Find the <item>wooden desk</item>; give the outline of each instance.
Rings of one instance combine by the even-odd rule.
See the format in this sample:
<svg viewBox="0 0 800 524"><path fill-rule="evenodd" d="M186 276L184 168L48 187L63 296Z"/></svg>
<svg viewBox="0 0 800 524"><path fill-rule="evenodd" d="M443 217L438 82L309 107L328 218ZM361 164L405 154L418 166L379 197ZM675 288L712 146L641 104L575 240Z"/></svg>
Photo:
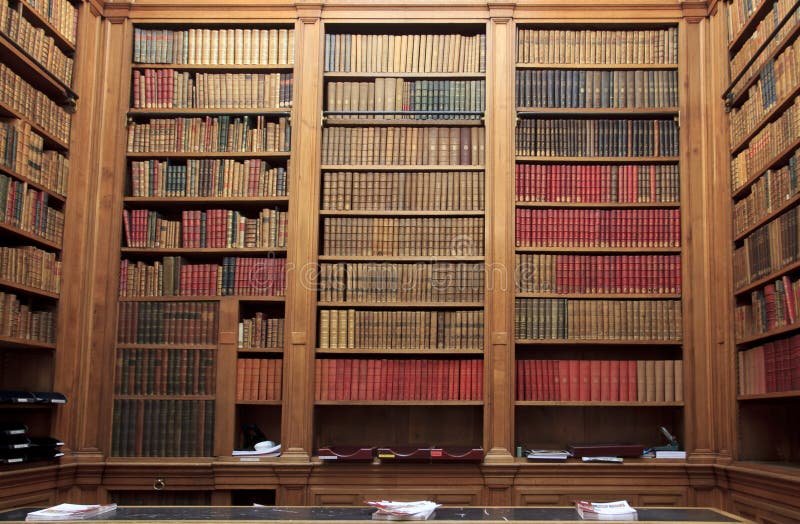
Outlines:
<svg viewBox="0 0 800 524"><path fill-rule="evenodd" d="M370 522L374 508L366 507L217 507L204 506L166 507L126 506L92 520L115 523L157 523L165 521L179 521L183 523L206 523L211 522L236 524L257 523L262 524L265 520L289 524L346 524ZM527 523L584 522L579 517L572 507L443 507L436 510L435 521L455 523L478 522L482 524L507 524L511 522ZM688 508L664 507L660 508L638 508L639 522L703 524L708 523L749 523L750 521L713 508ZM0 522L22 522L27 513L39 508L21 508L0 513Z"/></svg>

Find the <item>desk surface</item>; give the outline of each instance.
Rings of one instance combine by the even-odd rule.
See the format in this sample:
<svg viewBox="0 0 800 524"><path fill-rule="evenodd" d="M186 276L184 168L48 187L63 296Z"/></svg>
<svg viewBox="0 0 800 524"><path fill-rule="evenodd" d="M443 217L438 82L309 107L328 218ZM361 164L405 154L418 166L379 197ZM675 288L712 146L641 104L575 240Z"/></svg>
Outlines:
<svg viewBox="0 0 800 524"><path fill-rule="evenodd" d="M236 522L240 524L249 521L280 521L288 523L341 522L347 523L371 521L371 515L376 509L369 507L215 507L195 506L145 507L127 506L90 520L116 522L146 522L169 521L198 522ZM479 521L483 524L493 523L504 524L510 521L521 522L569 522L582 521L573 507L440 507L436 512L434 520L456 522ZM639 522L722 523L737 523L750 522L727 513L712 508L683 508L665 507L661 508L638 508ZM0 522L23 522L28 512L41 508L21 508L0 513Z"/></svg>

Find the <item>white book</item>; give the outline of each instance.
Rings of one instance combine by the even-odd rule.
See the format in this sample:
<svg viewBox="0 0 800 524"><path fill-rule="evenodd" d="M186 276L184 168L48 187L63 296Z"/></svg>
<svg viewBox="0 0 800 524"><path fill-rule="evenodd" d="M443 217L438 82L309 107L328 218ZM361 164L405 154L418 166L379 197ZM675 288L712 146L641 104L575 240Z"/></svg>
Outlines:
<svg viewBox="0 0 800 524"><path fill-rule="evenodd" d="M666 459L686 459L686 451L661 450L655 450L655 458Z"/></svg>
<svg viewBox="0 0 800 524"><path fill-rule="evenodd" d="M88 505L64 503L55 506L28 513L25 520L30 521L76 520L94 517L114 510L118 507L114 503L106 505Z"/></svg>
<svg viewBox="0 0 800 524"><path fill-rule="evenodd" d="M638 520L638 514L637 510L629 505L626 500L603 503L596 503L585 501L576 501L576 510L583 520L602 520L629 521Z"/></svg>

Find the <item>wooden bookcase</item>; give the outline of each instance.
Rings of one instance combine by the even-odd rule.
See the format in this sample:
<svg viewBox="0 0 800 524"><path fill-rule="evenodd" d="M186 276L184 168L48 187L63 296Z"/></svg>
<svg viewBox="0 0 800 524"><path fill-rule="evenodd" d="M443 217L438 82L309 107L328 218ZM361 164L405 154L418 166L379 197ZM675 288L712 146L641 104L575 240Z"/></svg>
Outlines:
<svg viewBox="0 0 800 524"><path fill-rule="evenodd" d="M614 441L653 442L658 426L666 426L683 441L683 392L680 194L678 127L678 27L570 26L517 26L516 104L515 231L516 445L528 449L562 449L570 443Z"/></svg>
<svg viewBox="0 0 800 524"><path fill-rule="evenodd" d="M317 346L315 364L314 447L354 445L380 448L483 447L484 328L485 147L484 124L486 72L485 27L478 25L326 24L324 55L324 117L322 134Z"/></svg>
<svg viewBox="0 0 800 524"><path fill-rule="evenodd" d="M54 392L54 375L59 352L57 345L57 325L61 316L62 266L70 159L70 125L77 94L72 90L78 7L71 2L55 0L51 2L4 1L0 7L0 52L4 56L0 68L0 171L0 242L2 253L0 264L0 319L0 390L24 392L8 395L9 400L0 405L0 467L32 468L54 463L53 458L61 454L58 448L44 447L42 438L54 436L57 404L44 400L44 393Z"/></svg>
<svg viewBox="0 0 800 524"><path fill-rule="evenodd" d="M800 151L796 98L800 90L800 78L796 70L797 55L800 50L800 11L796 3L768 0L749 7L740 1L729 4L727 12L731 84L725 94L730 119L731 205L733 221L733 295L735 302L734 322L736 346L734 358L737 364L738 460L752 464L795 465L800 457L800 442L792 428L792 419L797 410L800 391L797 309L798 250L797 235L797 162Z"/></svg>
<svg viewBox="0 0 800 524"><path fill-rule="evenodd" d="M287 25L194 26L174 25L138 25L134 31L131 108L128 112L128 181L123 212L123 235L111 456L226 457L244 444L243 427L254 425L278 442L280 437L286 272L294 50L294 28Z"/></svg>

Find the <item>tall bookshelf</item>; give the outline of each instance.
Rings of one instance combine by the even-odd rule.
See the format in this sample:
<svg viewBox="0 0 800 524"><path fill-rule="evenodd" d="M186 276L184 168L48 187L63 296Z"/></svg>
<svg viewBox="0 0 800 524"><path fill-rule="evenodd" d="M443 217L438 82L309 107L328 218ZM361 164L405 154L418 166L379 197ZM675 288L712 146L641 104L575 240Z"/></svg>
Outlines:
<svg viewBox="0 0 800 524"><path fill-rule="evenodd" d="M174 25L135 26L127 132L128 188L124 199L114 399L111 456L210 457L228 455L245 445L251 427L256 426L271 439L280 442L284 316L294 54L294 28L287 25L194 26Z"/></svg>
<svg viewBox="0 0 800 524"><path fill-rule="evenodd" d="M796 2L768 0L753 4L736 1L728 4L727 12L731 84L724 95L729 112L730 130L731 193L733 220L733 273L735 357L737 368L738 459L746 462L796 466L800 453L800 445L791 427L800 396L800 344L797 315L798 248L797 237L798 186L797 177L800 129L798 122L800 79L796 66L800 45L800 11Z"/></svg>
<svg viewBox="0 0 800 524"><path fill-rule="evenodd" d="M485 104L485 28L481 25L325 24L319 262L313 449L352 445L393 449L441 447L480 448L483 444L483 415L485 144L483 115Z"/></svg>
<svg viewBox="0 0 800 524"><path fill-rule="evenodd" d="M65 0L3 2L0 6L0 128L0 313L0 414L0 469L11 465L53 460L61 455L59 439L53 436L55 410L66 398L53 391L55 363L58 356L56 334L61 288L61 269L69 172L69 147L71 116L78 96L72 89L78 7Z"/></svg>
<svg viewBox="0 0 800 524"><path fill-rule="evenodd" d="M555 449L582 442L658 442L658 426L664 426L684 440L683 395L680 174L679 169L677 27L521 25L517 26L515 211L515 294L514 325L516 345L515 444L524 448Z"/></svg>

